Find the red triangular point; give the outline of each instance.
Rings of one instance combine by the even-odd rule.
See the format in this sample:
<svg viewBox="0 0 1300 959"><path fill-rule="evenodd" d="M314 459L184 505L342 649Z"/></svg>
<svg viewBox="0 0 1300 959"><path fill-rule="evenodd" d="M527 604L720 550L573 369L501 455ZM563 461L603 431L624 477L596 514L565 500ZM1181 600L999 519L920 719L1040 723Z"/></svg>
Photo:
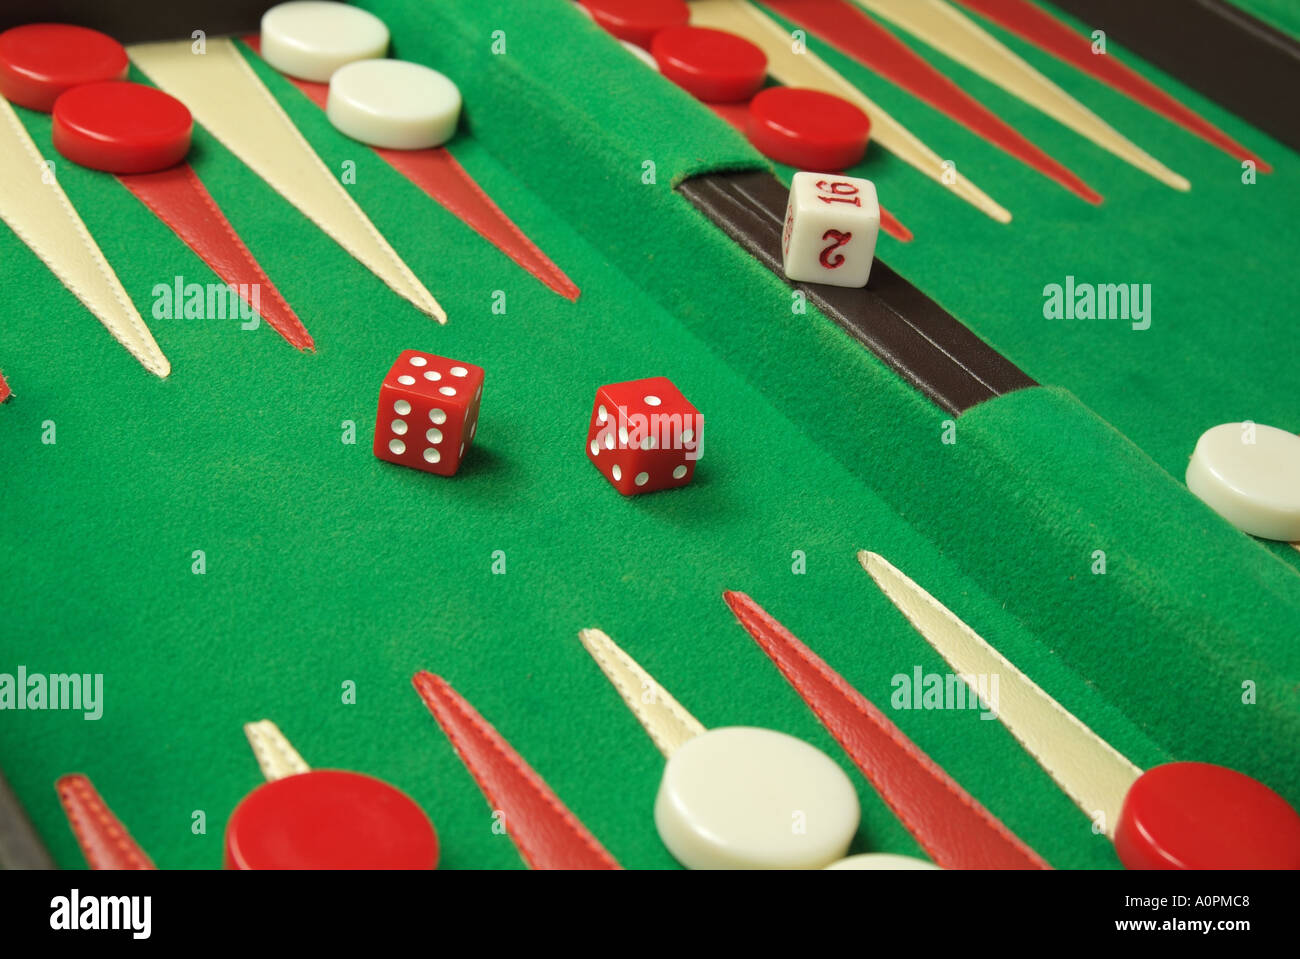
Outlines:
<svg viewBox="0 0 1300 959"><path fill-rule="evenodd" d="M826 42L869 69L876 72L1089 203L1099 204L1103 198L1079 177L1039 148L981 104L848 0L769 0L768 6L781 15L818 35Z"/></svg>
<svg viewBox="0 0 1300 959"><path fill-rule="evenodd" d="M571 301L578 299L580 289L492 200L445 147L422 150L397 150L373 148L375 152L438 203L553 291ZM306 97L324 111L328 100L328 85L287 77ZM243 41L253 50L260 53L260 38L248 35Z"/></svg>
<svg viewBox="0 0 1300 959"><path fill-rule="evenodd" d="M723 596L735 616L831 733L903 824L937 864L945 868L982 869L1002 868L1047 869L1051 866L971 796L912 741L889 718L745 594L727 591Z"/></svg>
<svg viewBox="0 0 1300 959"><path fill-rule="evenodd" d="M89 866L93 869L148 870L157 868L109 808L88 778L81 774L69 774L60 778L56 785L56 791L72 830Z"/></svg>
<svg viewBox="0 0 1300 959"><path fill-rule="evenodd" d="M1237 159L1253 161L1260 172L1272 173L1272 166L1221 130L1110 54L1094 54L1091 39L1080 35L1046 11L1024 0L958 0L964 5L1026 41L1126 95L1154 112L1179 125ZM1262 97L1270 94L1260 91Z"/></svg>
<svg viewBox="0 0 1300 959"><path fill-rule="evenodd" d="M413 685L479 786L492 808L503 813L507 832L527 864L534 869L619 869L619 865L510 744L462 697L442 678L423 670L413 677Z"/></svg>
<svg viewBox="0 0 1300 959"><path fill-rule="evenodd" d="M186 163L157 173L121 175L118 179L179 236L223 281L229 285L287 341L301 351L314 347L311 336L226 218L202 183Z"/></svg>

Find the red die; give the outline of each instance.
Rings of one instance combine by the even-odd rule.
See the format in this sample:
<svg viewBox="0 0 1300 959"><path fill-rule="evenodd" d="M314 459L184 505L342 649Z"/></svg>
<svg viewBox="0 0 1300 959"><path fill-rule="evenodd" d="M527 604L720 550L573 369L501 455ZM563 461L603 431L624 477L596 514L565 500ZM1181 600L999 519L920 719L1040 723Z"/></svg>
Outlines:
<svg viewBox="0 0 1300 959"><path fill-rule="evenodd" d="M702 453L703 418L695 408L666 377L656 377L602 386L597 392L587 439L587 455L596 467L622 495L631 495L687 485L692 480L696 462Z"/></svg>
<svg viewBox="0 0 1300 959"><path fill-rule="evenodd" d="M377 458L425 471L449 476L455 473L475 435L484 378L484 370L477 366L414 350L403 351L387 374L381 386L373 450Z"/></svg>

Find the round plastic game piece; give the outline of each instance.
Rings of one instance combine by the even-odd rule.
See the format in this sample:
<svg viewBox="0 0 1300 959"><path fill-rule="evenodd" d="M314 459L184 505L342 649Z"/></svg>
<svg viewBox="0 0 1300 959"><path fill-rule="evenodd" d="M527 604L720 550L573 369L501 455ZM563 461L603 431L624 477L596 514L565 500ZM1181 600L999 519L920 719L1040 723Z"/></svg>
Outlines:
<svg viewBox="0 0 1300 959"><path fill-rule="evenodd" d="M820 750L787 734L754 727L725 727L708 731L685 742L668 759L656 800L655 821L661 840L678 861L692 869L818 869L842 858L857 829L860 812L855 788L840 767Z"/></svg>
<svg viewBox="0 0 1300 959"><path fill-rule="evenodd" d="M455 83L441 73L419 64L389 59L373 59L355 62L342 67L331 78L326 113L335 127L348 136L375 147L410 150L439 146L454 135L461 110L461 95Z"/></svg>
<svg viewBox="0 0 1300 959"><path fill-rule="evenodd" d="M1131 869L1300 869L1300 816L1279 794L1248 776L1220 766L1196 762L1178 762L1154 767L1141 775L1125 796L1114 838L1120 860Z"/></svg>
<svg viewBox="0 0 1300 959"><path fill-rule="evenodd" d="M619 41L625 49L650 68L658 72L659 68L657 63L649 52L640 46L626 41Z"/></svg>
<svg viewBox="0 0 1300 959"><path fill-rule="evenodd" d="M127 76L129 61L124 47L106 34L84 27L57 23L37 23L14 27L0 33L0 94L13 103L30 109L49 112L58 96L71 87L87 83L123 79Z"/></svg>
<svg viewBox="0 0 1300 959"><path fill-rule="evenodd" d="M824 867L829 870L937 870L941 868L931 862L917 858L895 854L869 853L847 857Z"/></svg>
<svg viewBox="0 0 1300 959"><path fill-rule="evenodd" d="M323 0L295 0L270 7L261 19L260 48L262 57L277 70L292 77L320 83L328 82L335 71L346 64L359 60L383 57L387 52L390 36L387 26L375 15L348 4Z"/></svg>
<svg viewBox="0 0 1300 959"><path fill-rule="evenodd" d="M439 848L435 831L427 816L409 796L379 779L350 771L314 770L264 783L243 799L231 815L225 834L225 866L232 869L434 869L437 864Z"/></svg>
<svg viewBox="0 0 1300 959"><path fill-rule="evenodd" d="M677 26L664 29L654 35L649 47L662 74L701 100L707 102L730 102L747 100L757 92L764 82L766 71L766 56L760 48L742 37L721 30L690 26Z"/></svg>
<svg viewBox="0 0 1300 959"><path fill-rule="evenodd" d="M1248 423L1223 423L1205 432L1198 441L1186 472L1186 481L1190 491L1236 527L1249 534L1272 540L1300 541L1300 436L1273 427Z"/></svg>
<svg viewBox="0 0 1300 959"><path fill-rule="evenodd" d="M647 48L656 33L668 27L683 26L689 22L689 10L685 0L579 0L580 4L602 28L619 39Z"/></svg>
<svg viewBox="0 0 1300 959"><path fill-rule="evenodd" d="M854 104L834 95L814 90L783 87L771 87L760 92L751 100L745 133L752 144L768 158L803 170L819 172L838 172L854 166L862 159L867 147L870 125L869 117Z"/></svg>
<svg viewBox="0 0 1300 959"><path fill-rule="evenodd" d="M67 159L85 167L118 174L154 172L172 167L183 160L189 151L193 124L190 112L179 100L156 88L126 81L109 81L78 86L67 91L56 101L53 110L52 138L56 150Z"/></svg>

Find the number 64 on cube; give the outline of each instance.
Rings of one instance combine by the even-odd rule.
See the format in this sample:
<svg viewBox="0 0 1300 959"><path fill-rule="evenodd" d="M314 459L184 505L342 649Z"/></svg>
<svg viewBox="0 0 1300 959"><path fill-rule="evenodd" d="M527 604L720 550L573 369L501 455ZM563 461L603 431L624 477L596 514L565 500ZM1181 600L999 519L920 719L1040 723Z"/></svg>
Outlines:
<svg viewBox="0 0 1300 959"><path fill-rule="evenodd" d="M782 237L783 270L788 279L798 282L809 282L845 287L863 287L868 283L880 224L880 212L876 189L872 182L866 179L799 171L793 176Z"/></svg>

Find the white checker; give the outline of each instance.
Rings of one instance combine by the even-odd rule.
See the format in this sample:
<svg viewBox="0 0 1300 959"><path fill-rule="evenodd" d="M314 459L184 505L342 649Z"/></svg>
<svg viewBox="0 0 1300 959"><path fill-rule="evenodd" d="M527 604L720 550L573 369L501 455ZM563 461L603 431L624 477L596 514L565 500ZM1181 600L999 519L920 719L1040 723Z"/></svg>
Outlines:
<svg viewBox="0 0 1300 959"><path fill-rule="evenodd" d="M937 865L922 859L894 854L876 853L869 853L847 857L824 867L829 870L936 870L941 869Z"/></svg>
<svg viewBox="0 0 1300 959"><path fill-rule="evenodd" d="M315 0L295 0L271 7L262 17L260 42L261 56L275 69L292 77L320 83L328 82L337 69L354 61L382 57L387 53L390 32L383 22L373 14L344 3Z"/></svg>
<svg viewBox="0 0 1300 959"><path fill-rule="evenodd" d="M1187 468L1186 481L1190 491L1236 527L1249 534L1272 540L1300 541L1300 436L1269 426L1247 423L1225 423L1212 428L1200 436Z"/></svg>
<svg viewBox="0 0 1300 959"><path fill-rule="evenodd" d="M857 793L846 774L823 752L796 738L774 731L751 727L725 727L707 731L684 742L668 759L654 808L657 829L666 847L685 866L696 869L820 869L843 857L856 832L860 815Z"/></svg>
<svg viewBox="0 0 1300 959"><path fill-rule="evenodd" d="M650 53L642 48L634 44L627 41L619 41L626 50L652 69L659 73L658 64Z"/></svg>
<svg viewBox="0 0 1300 959"><path fill-rule="evenodd" d="M410 150L440 146L454 135L461 110L461 95L455 84L443 74L419 64L387 59L371 59L351 63L337 70L331 78L326 112L331 123L344 134L374 147Z"/></svg>
<svg viewBox="0 0 1300 959"><path fill-rule="evenodd" d="M880 212L875 185L869 180L839 175L799 172L793 176L782 236L783 271L788 279L798 282L810 282L843 287L864 287L868 282L880 227Z"/></svg>

